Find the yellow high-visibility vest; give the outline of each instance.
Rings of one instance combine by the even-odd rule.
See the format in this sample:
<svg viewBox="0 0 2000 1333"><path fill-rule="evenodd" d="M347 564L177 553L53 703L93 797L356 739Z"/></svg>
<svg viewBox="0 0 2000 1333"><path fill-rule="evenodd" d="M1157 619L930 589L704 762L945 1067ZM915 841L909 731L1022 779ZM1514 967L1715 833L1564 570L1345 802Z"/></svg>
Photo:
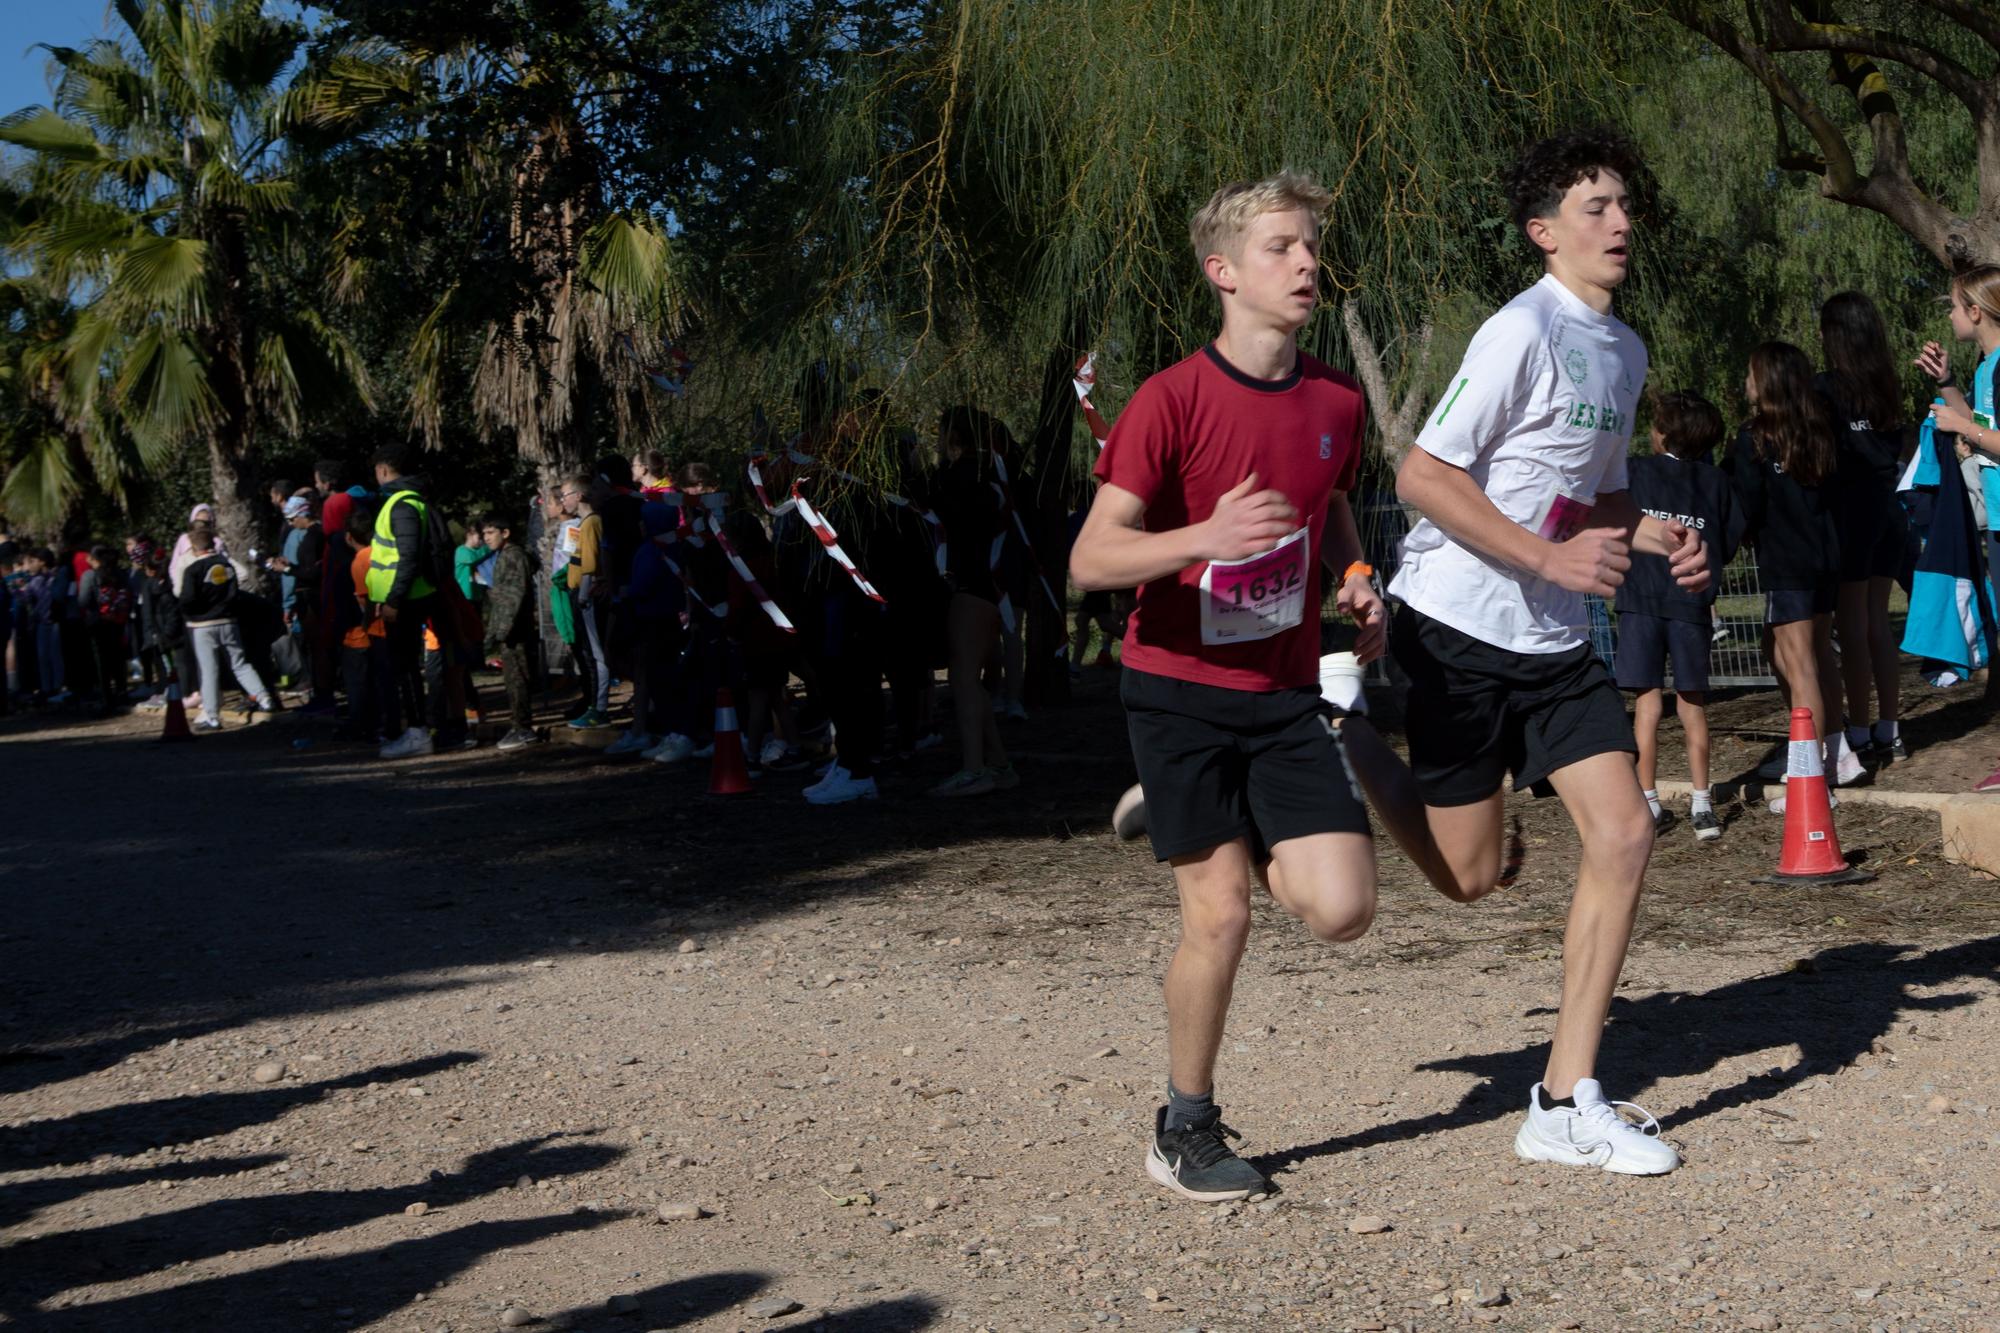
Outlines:
<svg viewBox="0 0 2000 1333"><path fill-rule="evenodd" d="M411 489L391 493L382 505L376 520L366 584L370 600L379 603L387 601L401 556L392 530L392 511L398 503L406 503L416 509L420 525L427 523L427 506L419 494ZM411 586L410 597L419 599L431 596L437 588L419 573Z"/></svg>

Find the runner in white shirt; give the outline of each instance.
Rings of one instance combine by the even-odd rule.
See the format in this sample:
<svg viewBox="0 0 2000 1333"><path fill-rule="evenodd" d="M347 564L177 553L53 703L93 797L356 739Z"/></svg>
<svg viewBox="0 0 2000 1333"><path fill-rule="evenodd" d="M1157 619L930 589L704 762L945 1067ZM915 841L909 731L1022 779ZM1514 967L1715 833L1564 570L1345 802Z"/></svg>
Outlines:
<svg viewBox="0 0 2000 1333"><path fill-rule="evenodd" d="M1520 1157L1643 1175L1668 1172L1680 1163L1675 1149L1620 1117L1593 1076L1603 1027L1626 953L1653 838L1653 822L1635 771L1633 733L1617 689L1587 641L1584 596L1612 597L1635 550L1666 556L1680 585L1698 591L1710 578L1704 544L1681 523L1642 516L1627 494L1626 454L1648 363L1642 341L1610 313L1613 292L1626 276L1631 223L1626 181L1637 164L1632 146L1608 132L1578 132L1537 143L1525 153L1508 182L1512 218L1544 256L1545 276L1484 324L1398 475L1398 495L1425 515L1407 537L1391 594L1404 603L1392 623L1392 650L1410 678L1407 770L1363 718L1343 722L1347 752L1383 824L1405 852L1448 897L1474 902L1502 882L1504 779L1562 799L1578 830L1583 850L1565 938L1562 1002L1543 1082L1534 1085L1515 1147Z"/></svg>

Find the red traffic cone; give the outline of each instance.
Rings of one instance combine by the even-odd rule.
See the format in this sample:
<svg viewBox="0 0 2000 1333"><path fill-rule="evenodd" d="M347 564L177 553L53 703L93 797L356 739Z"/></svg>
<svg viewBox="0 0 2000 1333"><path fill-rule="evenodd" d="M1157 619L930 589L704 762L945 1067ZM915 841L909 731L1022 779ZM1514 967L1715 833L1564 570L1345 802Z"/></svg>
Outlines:
<svg viewBox="0 0 2000 1333"><path fill-rule="evenodd" d="M1791 715L1784 835L1779 867L1765 882L1789 884L1802 883L1828 884L1865 882L1874 879L1874 874L1852 868L1844 858L1835 831L1820 746L1809 709L1794 708Z"/></svg>
<svg viewBox="0 0 2000 1333"><path fill-rule="evenodd" d="M167 700L163 733L159 739L163 742L176 742L191 741L195 739L187 718L176 673L170 673L166 692Z"/></svg>
<svg viewBox="0 0 2000 1333"><path fill-rule="evenodd" d="M754 790L749 778L746 759L731 691L727 687L718 689L710 777L708 790L710 794L725 795L745 794Z"/></svg>

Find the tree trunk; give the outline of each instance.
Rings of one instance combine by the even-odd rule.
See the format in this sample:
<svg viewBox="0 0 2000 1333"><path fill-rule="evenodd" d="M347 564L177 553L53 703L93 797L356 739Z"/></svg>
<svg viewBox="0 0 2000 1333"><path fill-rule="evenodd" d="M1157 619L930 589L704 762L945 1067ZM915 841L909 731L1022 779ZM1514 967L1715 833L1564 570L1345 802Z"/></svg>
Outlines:
<svg viewBox="0 0 2000 1333"><path fill-rule="evenodd" d="M1409 375L1409 385L1400 404L1395 401L1391 391L1391 378L1381 354L1362 321L1357 302L1350 298L1342 303L1341 316L1356 369L1391 472L1398 468L1414 442L1422 419L1424 374L1429 364L1434 325L1428 320L1419 329L1416 362Z"/></svg>
<svg viewBox="0 0 2000 1333"><path fill-rule="evenodd" d="M249 552L265 543L261 482L256 473L256 409L253 378L255 333L247 302L251 283L247 245L242 229L230 219L207 218L197 224L197 232L206 235L218 255L221 281L210 338L208 380L218 411L208 439L210 470L218 532L239 569L248 569L247 583L260 592L265 581L249 562Z"/></svg>

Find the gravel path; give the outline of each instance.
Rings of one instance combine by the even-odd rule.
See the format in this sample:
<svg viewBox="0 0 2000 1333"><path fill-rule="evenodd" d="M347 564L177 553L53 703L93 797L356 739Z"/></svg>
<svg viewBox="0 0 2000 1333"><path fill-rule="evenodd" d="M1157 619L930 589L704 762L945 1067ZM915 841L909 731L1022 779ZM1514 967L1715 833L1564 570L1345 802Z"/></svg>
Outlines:
<svg viewBox="0 0 2000 1333"><path fill-rule="evenodd" d="M1518 1163L1510 1139L1551 1028L1572 836L1557 807L1521 799L1531 858L1517 890L1465 909L1417 888L1390 854L1378 929L1360 944L1329 949L1262 904L1218 1077L1227 1116L1281 1189L1258 1203L1207 1208L1163 1195L1140 1168L1165 1061L1158 984L1176 929L1165 875L1102 827L1130 767L1107 681L1093 677L1078 707L1025 725L1020 793L949 805L914 795L951 765L934 753L877 807L811 810L786 788L732 803L705 797L700 773L608 761L575 748L442 758L384 770L284 719L162 748L145 722L0 727L0 769L20 779L0 854L0 1323L51 1333L110 1330L858 1329L1999 1329L2000 887L1938 859L1935 818L1915 811L1847 811L1840 835L1882 878L1835 891L1751 885L1775 856L1777 821L1740 811L1719 845L1664 838L1603 1060L1608 1089L1655 1112L1688 1160L1672 1177L1636 1180Z"/></svg>

